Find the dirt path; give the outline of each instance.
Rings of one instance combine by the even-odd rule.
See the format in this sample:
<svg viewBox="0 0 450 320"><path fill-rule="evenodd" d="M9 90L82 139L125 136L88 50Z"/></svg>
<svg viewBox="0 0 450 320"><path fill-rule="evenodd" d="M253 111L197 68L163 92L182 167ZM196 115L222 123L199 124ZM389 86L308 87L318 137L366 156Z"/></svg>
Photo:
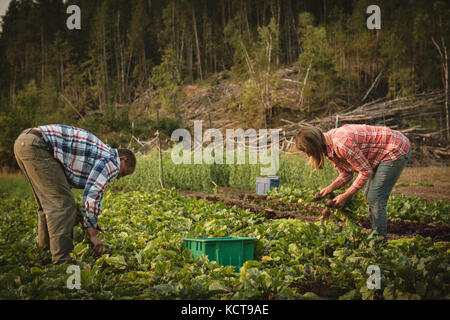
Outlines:
<svg viewBox="0 0 450 320"><path fill-rule="evenodd" d="M320 206L313 204L302 204L282 202L277 199L268 199L264 196L257 195L250 191L243 190L232 188L220 188L216 194L211 194L198 191L179 191L182 195L199 199L203 199L214 202L223 202L228 208L235 207L257 213L264 212L264 216L268 219L299 219L303 221L312 222L320 221L322 209ZM392 239L409 238L418 235L425 237L430 237L435 241L450 241L450 226L435 226L408 221L388 221L388 239ZM362 228L368 232L370 231L370 222L368 218L362 217L358 223Z"/></svg>
<svg viewBox="0 0 450 320"><path fill-rule="evenodd" d="M425 198L429 200L446 200L450 201L450 167L440 167L432 166L430 167L417 167L405 168L396 185L394 188L392 193L397 194L404 194L409 196Z"/></svg>

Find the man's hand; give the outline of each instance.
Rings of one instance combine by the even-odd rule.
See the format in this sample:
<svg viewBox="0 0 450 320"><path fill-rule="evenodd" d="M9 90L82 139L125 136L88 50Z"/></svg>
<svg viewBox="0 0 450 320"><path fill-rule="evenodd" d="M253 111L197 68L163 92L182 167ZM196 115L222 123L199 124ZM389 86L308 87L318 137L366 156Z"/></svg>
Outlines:
<svg viewBox="0 0 450 320"><path fill-rule="evenodd" d="M90 239L93 245L94 250L96 253L101 255L102 254L105 252L105 247L101 240L96 236L95 237L91 237Z"/></svg>
<svg viewBox="0 0 450 320"><path fill-rule="evenodd" d="M105 247L102 241L97 237L96 233L96 229L92 228L87 228L88 234L93 245L93 248L96 253L101 255L101 254L105 253Z"/></svg>
<svg viewBox="0 0 450 320"><path fill-rule="evenodd" d="M350 197L352 195L346 194L348 193L343 193L343 194L336 196L333 200L334 204L334 208L341 209L344 207L347 201Z"/></svg>

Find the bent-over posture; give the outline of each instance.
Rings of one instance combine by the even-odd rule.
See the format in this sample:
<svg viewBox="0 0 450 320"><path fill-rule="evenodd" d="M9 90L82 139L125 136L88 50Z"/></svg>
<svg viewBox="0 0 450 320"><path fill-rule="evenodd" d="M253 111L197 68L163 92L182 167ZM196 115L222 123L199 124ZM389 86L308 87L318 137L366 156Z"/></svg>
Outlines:
<svg viewBox="0 0 450 320"><path fill-rule="evenodd" d="M73 249L73 228L77 223L77 207L72 193L71 188L83 189L82 224L86 227L90 239L96 252L102 254L105 250L103 243L97 236L97 219L102 207L101 203L105 189L111 181L133 173L136 165L136 159L133 153L127 149L115 149L104 143L91 133L85 130L69 126L55 124L26 129L17 138L14 145L14 153L18 164L31 186L38 206L38 241L40 246L51 251L53 265L71 262L70 253Z"/></svg>
<svg viewBox="0 0 450 320"><path fill-rule="evenodd" d="M296 142L297 148L309 156L314 169L322 169L324 164L324 157L328 158L339 172L339 176L328 186L315 195L315 199L320 199L331 194L331 192L344 186L351 181L355 172L359 175L347 190L333 199L335 208L342 208L348 199L367 183L365 194L369 207L369 215L373 229L386 239L387 231L387 216L386 207L389 196L402 171L406 165L411 154L411 148L409 140L401 132L385 127L351 124L324 132L315 127L304 127L299 130Z"/></svg>

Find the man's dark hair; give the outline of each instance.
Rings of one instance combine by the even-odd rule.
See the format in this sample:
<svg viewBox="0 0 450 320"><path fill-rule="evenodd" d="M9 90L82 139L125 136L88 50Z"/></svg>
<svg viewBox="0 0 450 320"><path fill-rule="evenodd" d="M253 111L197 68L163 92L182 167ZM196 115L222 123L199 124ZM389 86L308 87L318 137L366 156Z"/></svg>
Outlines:
<svg viewBox="0 0 450 320"><path fill-rule="evenodd" d="M136 158L134 154L131 150L124 148L119 148L118 151L119 157L124 156L126 157L125 161L125 165L129 168L135 168L136 164Z"/></svg>

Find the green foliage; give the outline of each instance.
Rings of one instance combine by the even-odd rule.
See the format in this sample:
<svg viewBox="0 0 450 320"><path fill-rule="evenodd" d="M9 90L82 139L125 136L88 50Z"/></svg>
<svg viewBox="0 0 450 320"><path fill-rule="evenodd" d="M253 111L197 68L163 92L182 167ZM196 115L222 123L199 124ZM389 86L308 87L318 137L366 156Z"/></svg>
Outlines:
<svg viewBox="0 0 450 320"><path fill-rule="evenodd" d="M446 225L450 224L450 201L438 200L431 201L421 198L417 198L399 194L391 194L386 208L389 220L393 221L400 220L406 220L429 224L439 224ZM314 195L320 188L315 188L307 187L303 184L283 185L279 188L270 189L267 195L270 198L279 198L283 201L296 203L300 201L307 203L312 202ZM360 217L367 217L367 202L361 191L351 197L344 208L333 213L355 220ZM339 189L336 193L336 196L344 191Z"/></svg>
<svg viewBox="0 0 450 320"><path fill-rule="evenodd" d="M365 23L367 17L366 10L371 1L359 1L346 6L342 2L305 4L290 2L285 4L272 0L262 5L256 5L249 1L231 0L217 4L207 1L170 1L150 3L143 1L99 1L83 3L83 15L86 19L78 33L70 32L65 26L67 4L60 0L49 2L13 1L5 15L0 47L6 63L2 68L7 76L1 95L15 94L22 89L33 79L41 85L46 76L58 74L58 91L72 86L70 75L66 72L70 64L76 65L79 71L89 73L83 84L83 93L93 89L94 105L111 103L117 99L128 104L136 93L142 93L148 86L148 78L151 68L162 60L163 52L161 48L172 47L176 53L178 66L183 79L198 76L192 70L201 63L205 74L231 69L238 74L247 74L245 58L241 48L240 39L250 51L258 46L262 29L270 30L272 21L276 27L277 61L281 64L292 64L300 54L304 54L304 37L311 39L324 39L320 34L312 34L307 30L311 25L318 30L326 29L328 41L322 42L340 73L350 67L348 95L362 90L373 81L382 66L395 62L392 57L380 58L380 53L386 39L394 35L401 40L393 49L401 53L401 59L414 65L412 77L423 90L431 80L434 86L440 83L434 79L441 66L431 38L448 37L448 5L441 0L411 2L405 9L390 1L384 0L377 4L383 9L382 32L367 30ZM196 54L194 30L194 12L200 55ZM382 80L386 84L389 78L389 71ZM406 68L408 64L404 62L398 70ZM406 81L402 80L396 86L404 86ZM85 70L86 62L90 62L90 67ZM406 43L406 51L401 52Z"/></svg>
<svg viewBox="0 0 450 320"><path fill-rule="evenodd" d="M105 142L115 148L128 145L128 144L131 139L131 121L129 120L128 113L131 106L124 106L119 109L111 105L106 105L103 114L94 115L84 119L80 123L80 127L95 134Z"/></svg>
<svg viewBox="0 0 450 320"><path fill-rule="evenodd" d="M0 180L0 198L16 197L19 198L33 200L33 192L26 178L10 177L2 177Z"/></svg>
<svg viewBox="0 0 450 320"><path fill-rule="evenodd" d="M255 128L265 128L265 110L263 105L261 104L260 99L261 98L259 85L253 80L248 80L245 85L241 94L240 101L242 104L242 108L241 110L242 116L248 123L252 123Z"/></svg>
<svg viewBox="0 0 450 320"><path fill-rule="evenodd" d="M272 18L267 26L258 27L258 40L250 47L245 45L241 36L235 41L240 45L234 50L239 50L243 56L245 63L249 79L243 91L242 100L245 111L249 120L258 119L258 114L262 115L263 121L253 122L258 127L272 127L272 107L277 104L276 90L279 85L279 80L272 72L276 67L276 62L280 53L279 44L279 26L275 23L275 19Z"/></svg>
<svg viewBox="0 0 450 320"><path fill-rule="evenodd" d="M113 194L106 191L99 223L105 232L99 235L111 253L99 257L95 256L86 236L79 227L75 228L75 245L72 256L81 271L81 290L67 290L67 265L53 266L48 252L41 250L36 243L36 206L32 201L11 198L0 201L0 258L0 298L5 299L385 299L448 299L449 281L448 244L434 245L430 239L418 237L411 239L380 244L373 235L365 232L355 225L344 227L331 224L306 223L293 219L266 220L262 215L234 208L227 209L224 204L182 197L173 190L160 190L152 193L132 192ZM204 256L193 260L188 249L183 248L183 239L189 237L217 237L222 236L248 236L257 238L255 260L247 261L236 273L231 266L222 266ZM382 290L368 290L366 285L368 265L377 264L381 271Z"/></svg>
<svg viewBox="0 0 450 320"><path fill-rule="evenodd" d="M11 165L15 162L13 152L14 141L21 132L22 130L36 126L38 124L37 115L39 115L40 101L38 89L35 82L31 81L25 90L19 92L14 103L6 106L5 110L0 113L0 125L2 129L2 134L0 134L0 165Z"/></svg>
<svg viewBox="0 0 450 320"><path fill-rule="evenodd" d="M268 168L270 164L263 164L259 161L255 164L250 163L248 151L246 154L245 163L239 165L236 157L233 164L226 164L225 153L224 156L223 164L194 164L194 154L191 155L191 164L174 164L171 158L172 149L169 149L167 153L163 153L164 183L166 187L173 187L188 190L192 190L213 191L214 186L213 182L219 186L228 186L250 190L255 190L256 186L256 178L261 176L261 168ZM279 170L277 174L280 178L280 184L297 184L301 183L304 186L316 188L329 184L336 178L337 172L332 164L327 161L323 170L316 171L312 175L309 163L307 161L296 156L280 155ZM146 155L138 158L137 165L135 172L132 176L126 177L115 183L113 188L126 191L136 190L147 191L151 191L159 187L159 157L158 152L154 151Z"/></svg>
<svg viewBox="0 0 450 320"><path fill-rule="evenodd" d="M224 35L225 41L232 49L233 54L231 71L240 77L242 80L248 78L249 74L245 56L245 52L243 50L243 46L246 48L250 48L252 45L251 39L251 35L249 30L245 28L244 23L245 16L243 12L238 12L233 18L229 20L224 28Z"/></svg>
<svg viewBox="0 0 450 320"><path fill-rule="evenodd" d="M167 110L172 113L176 113L178 118L180 115L177 111L177 101L185 96L181 88L181 78L174 50L170 46L164 52L161 64L153 68L150 82L157 87L159 99L159 102L162 108Z"/></svg>
<svg viewBox="0 0 450 320"><path fill-rule="evenodd" d="M380 49L382 56L389 68L388 84L389 96L394 98L400 96L405 96L416 92L417 88L415 76L410 66L408 66L408 60L409 60L405 54L407 52L407 48L404 42L394 33L385 38L381 50Z"/></svg>
<svg viewBox="0 0 450 320"><path fill-rule="evenodd" d="M314 18L309 12L303 12L299 14L299 24L298 31L300 38L303 51L299 56L298 61L303 79L303 81L299 87L299 94L302 100L302 108L306 105L321 105L329 102L331 98L335 97L341 84L344 80L338 74L333 57L333 52L327 37L327 32L325 28L320 26L314 27Z"/></svg>

